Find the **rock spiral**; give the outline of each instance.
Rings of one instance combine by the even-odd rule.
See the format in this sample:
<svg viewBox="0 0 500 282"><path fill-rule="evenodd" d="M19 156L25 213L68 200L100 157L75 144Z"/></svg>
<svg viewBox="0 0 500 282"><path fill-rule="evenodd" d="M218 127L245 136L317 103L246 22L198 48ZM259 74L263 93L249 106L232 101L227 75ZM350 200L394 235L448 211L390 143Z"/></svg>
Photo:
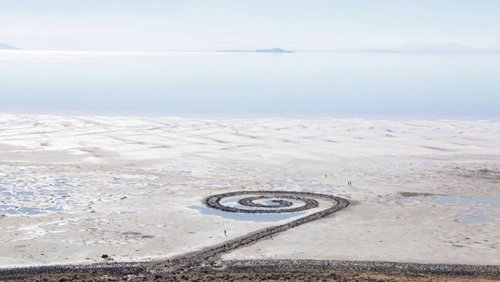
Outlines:
<svg viewBox="0 0 500 282"><path fill-rule="evenodd" d="M286 213L297 212L317 208L319 205L317 198L324 198L333 199L332 196L311 193L282 191L240 191L236 192L232 192L211 196L206 199L205 202L208 207L228 212L245 213Z"/></svg>
<svg viewBox="0 0 500 282"><path fill-rule="evenodd" d="M272 236L298 226L330 215L348 206L350 202L344 198L336 197L331 195L307 192L287 191L276 191L261 190L257 191L241 191L231 192L210 196L203 201L208 207L227 212L256 214L277 213L291 213L301 211L311 210L309 214L304 214L300 217L282 224L272 226L252 232L244 236L229 240L220 244L189 254L187 254L179 258L172 260L179 268L185 270L190 269L222 254L267 238L272 238Z"/></svg>

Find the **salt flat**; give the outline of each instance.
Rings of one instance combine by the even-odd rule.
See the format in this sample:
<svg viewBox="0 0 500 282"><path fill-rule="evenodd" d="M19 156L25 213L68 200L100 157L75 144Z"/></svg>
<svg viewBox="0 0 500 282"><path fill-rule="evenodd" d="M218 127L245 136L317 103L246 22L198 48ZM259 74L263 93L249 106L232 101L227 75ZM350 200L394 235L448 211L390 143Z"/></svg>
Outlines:
<svg viewBox="0 0 500 282"><path fill-rule="evenodd" d="M324 193L347 198L353 204L329 217L288 230L273 238L226 254L224 259L296 258L480 264L499 264L500 230L500 122L480 121L436 120L293 119L277 118L197 118L127 117L13 115L2 114L0 118L0 223L0 267L47 264L103 262L103 253L115 261L131 261L173 257L204 248L254 231L298 218L304 214L280 214L274 217L231 214L212 210L203 205L202 200L210 195L232 191L283 190Z"/></svg>

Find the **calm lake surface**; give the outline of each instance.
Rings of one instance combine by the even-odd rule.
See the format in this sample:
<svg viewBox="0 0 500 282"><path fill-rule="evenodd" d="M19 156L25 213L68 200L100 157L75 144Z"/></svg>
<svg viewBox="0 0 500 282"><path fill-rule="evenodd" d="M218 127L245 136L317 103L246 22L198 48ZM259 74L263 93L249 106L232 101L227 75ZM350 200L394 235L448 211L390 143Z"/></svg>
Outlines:
<svg viewBox="0 0 500 282"><path fill-rule="evenodd" d="M281 54L259 53L181 53L45 51L0 51L0 112L7 113L101 114L138 115L223 116L357 117L478 118L500 119L500 54L386 53L293 53Z"/></svg>

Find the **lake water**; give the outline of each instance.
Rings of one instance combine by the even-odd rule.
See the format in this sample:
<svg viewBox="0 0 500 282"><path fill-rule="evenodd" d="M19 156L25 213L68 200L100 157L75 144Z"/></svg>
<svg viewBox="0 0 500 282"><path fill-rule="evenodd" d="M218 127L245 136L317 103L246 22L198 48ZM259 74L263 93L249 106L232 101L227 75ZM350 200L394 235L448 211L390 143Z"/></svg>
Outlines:
<svg viewBox="0 0 500 282"><path fill-rule="evenodd" d="M481 118L500 119L500 54L374 53L299 53L277 54L255 53L174 53L31 51L0 51L0 111L22 113L105 114L200 116L281 116L306 117L356 117Z"/></svg>

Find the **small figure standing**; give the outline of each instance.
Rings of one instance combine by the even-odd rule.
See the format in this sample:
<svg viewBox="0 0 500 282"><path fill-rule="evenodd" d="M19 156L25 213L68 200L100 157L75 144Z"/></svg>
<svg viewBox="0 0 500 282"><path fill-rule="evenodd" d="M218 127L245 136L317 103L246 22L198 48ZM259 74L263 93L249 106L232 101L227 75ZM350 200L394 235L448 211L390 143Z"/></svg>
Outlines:
<svg viewBox="0 0 500 282"><path fill-rule="evenodd" d="M350 181L348 181L348 186L351 186L352 184L352 182Z"/></svg>
<svg viewBox="0 0 500 282"><path fill-rule="evenodd" d="M325 174L325 178L327 178L327 174Z"/></svg>
<svg viewBox="0 0 500 282"><path fill-rule="evenodd" d="M224 236L227 237L227 232L228 231L224 230Z"/></svg>

